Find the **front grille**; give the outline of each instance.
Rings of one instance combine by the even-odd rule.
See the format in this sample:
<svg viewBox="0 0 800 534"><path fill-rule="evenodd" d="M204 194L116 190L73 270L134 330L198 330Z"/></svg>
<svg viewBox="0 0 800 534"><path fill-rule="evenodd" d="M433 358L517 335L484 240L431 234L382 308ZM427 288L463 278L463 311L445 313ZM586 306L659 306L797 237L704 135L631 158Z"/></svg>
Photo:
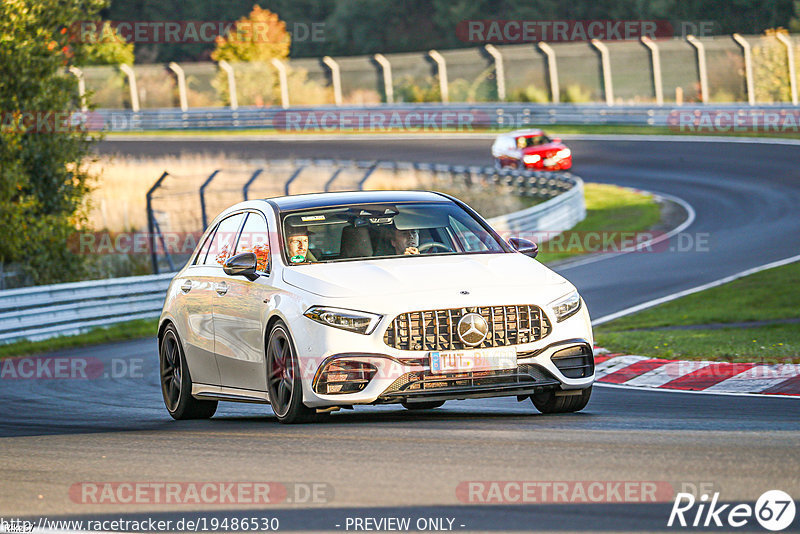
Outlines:
<svg viewBox="0 0 800 534"><path fill-rule="evenodd" d="M444 388L464 388L497 385L527 384L539 386L558 385L558 381L537 365L519 365L516 370L504 370L482 371L440 374L434 374L429 371L409 372L400 377L385 390L383 395L404 392L415 392L433 390Z"/></svg>
<svg viewBox="0 0 800 534"><path fill-rule="evenodd" d="M509 346L533 342L544 338L552 331L551 322L537 305L513 305L511 306L496 306L420 311L401 314L394 318L384 335L384 341L388 346L401 350L457 350ZM471 312L478 313L489 323L489 333L484 341L478 346L466 346L457 335L457 324L463 316Z"/></svg>

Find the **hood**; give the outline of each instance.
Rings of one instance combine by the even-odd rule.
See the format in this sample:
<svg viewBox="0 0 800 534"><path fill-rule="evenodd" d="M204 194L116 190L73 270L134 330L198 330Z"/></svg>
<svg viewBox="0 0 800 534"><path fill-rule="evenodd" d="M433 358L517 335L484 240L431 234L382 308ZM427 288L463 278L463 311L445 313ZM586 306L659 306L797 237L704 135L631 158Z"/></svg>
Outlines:
<svg viewBox="0 0 800 534"><path fill-rule="evenodd" d="M553 154L566 147L563 143L557 142L548 143L531 147L528 147L522 150L523 155L536 154L542 155L543 154L547 154L548 156L552 153Z"/></svg>
<svg viewBox="0 0 800 534"><path fill-rule="evenodd" d="M532 289L539 293L547 286L557 292L569 292L569 283L562 277L533 259L518 253L502 253L453 256L419 256L335 263L303 265L283 269L283 280L288 284L320 296L336 298L380 296L401 294L405 295L421 293L428 295L468 291L472 294L524 293L526 289Z"/></svg>

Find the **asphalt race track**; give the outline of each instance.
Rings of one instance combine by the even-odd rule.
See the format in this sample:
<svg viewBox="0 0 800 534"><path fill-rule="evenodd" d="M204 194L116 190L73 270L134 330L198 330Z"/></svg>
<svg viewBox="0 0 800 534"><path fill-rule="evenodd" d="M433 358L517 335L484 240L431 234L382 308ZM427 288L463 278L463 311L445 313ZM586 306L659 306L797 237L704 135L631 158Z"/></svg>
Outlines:
<svg viewBox="0 0 800 534"><path fill-rule="evenodd" d="M143 340L65 351L57 357L91 359L102 367L92 380L3 380L0 416L0 517L171 519L255 517L279 519L281 530L341 531L357 517L395 517L452 519L454 531L538 530L666 530L672 503L607 503L493 504L466 501L456 488L465 481L652 481L669 484L675 491L700 486L726 503L754 502L765 490L778 489L800 497L800 403L797 399L714 395L597 387L585 412L563 416L540 416L529 401L510 399L452 402L437 410L414 414L396 406L372 407L335 413L327 424L291 427L278 424L267 406L222 404L212 421L172 422L163 406L159 388L155 340ZM591 263L579 262L559 268L581 291L594 318L800 253L800 145L569 139L576 161L574 172L588 181L612 183L670 194L689 203L697 215L693 223L659 252L614 255ZM378 159L490 165L488 140L472 139L297 141L210 141L104 141L100 152L147 155L212 152L251 158L294 157ZM169 504L83 504L72 486L84 482L181 482L275 481L291 487L287 500L266 506ZM327 488L318 502L304 498L303 485L317 483ZM708 242L707 250L677 250L698 237ZM744 530L762 529L752 518ZM798 517L790 528L800 529Z"/></svg>

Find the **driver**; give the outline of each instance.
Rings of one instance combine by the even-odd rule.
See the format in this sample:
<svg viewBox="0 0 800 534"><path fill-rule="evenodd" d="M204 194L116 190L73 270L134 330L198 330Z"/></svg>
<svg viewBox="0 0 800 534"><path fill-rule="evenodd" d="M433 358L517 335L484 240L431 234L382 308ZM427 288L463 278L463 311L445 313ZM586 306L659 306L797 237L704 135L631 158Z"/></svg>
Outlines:
<svg viewBox="0 0 800 534"><path fill-rule="evenodd" d="M393 226L390 236L390 242L396 255L409 255L420 254L418 247L419 247L419 231L416 229L400 230Z"/></svg>

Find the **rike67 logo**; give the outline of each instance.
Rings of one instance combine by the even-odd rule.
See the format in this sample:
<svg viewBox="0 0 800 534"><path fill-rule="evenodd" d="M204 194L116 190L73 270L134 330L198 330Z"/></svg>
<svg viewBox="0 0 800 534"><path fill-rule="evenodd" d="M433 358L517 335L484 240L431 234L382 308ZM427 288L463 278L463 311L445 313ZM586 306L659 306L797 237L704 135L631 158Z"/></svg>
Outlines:
<svg viewBox="0 0 800 534"><path fill-rule="evenodd" d="M738 504L719 504L719 493L715 492L710 501L707 494L702 494L698 500L690 493L677 493L668 521L667 526L698 527L729 527L740 528L750 524L754 518L763 528L772 531L780 531L789 527L794 521L796 509L794 501L787 493L780 490L771 490L762 494L753 506L744 503Z"/></svg>

